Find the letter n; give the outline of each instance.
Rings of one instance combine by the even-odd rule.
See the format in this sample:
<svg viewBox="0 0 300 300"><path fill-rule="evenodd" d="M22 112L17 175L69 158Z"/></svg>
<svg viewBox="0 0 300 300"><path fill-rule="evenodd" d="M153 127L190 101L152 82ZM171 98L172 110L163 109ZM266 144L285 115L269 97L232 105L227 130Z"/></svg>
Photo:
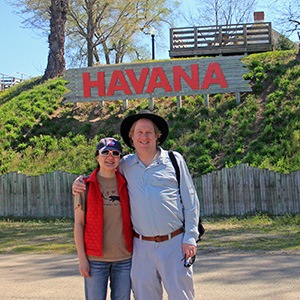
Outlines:
<svg viewBox="0 0 300 300"><path fill-rule="evenodd" d="M196 90L199 89L199 75L198 66L197 64L193 64L192 66L191 64L191 79L187 74L184 70L183 70L181 66L174 66L173 68L174 88L175 91L181 91L181 78L183 78L188 85L189 85L192 90Z"/></svg>

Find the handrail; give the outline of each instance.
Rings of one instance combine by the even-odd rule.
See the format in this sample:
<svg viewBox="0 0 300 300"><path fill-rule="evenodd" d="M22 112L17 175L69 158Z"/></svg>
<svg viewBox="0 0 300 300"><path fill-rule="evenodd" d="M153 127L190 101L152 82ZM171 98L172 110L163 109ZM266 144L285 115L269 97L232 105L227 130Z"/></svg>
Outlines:
<svg viewBox="0 0 300 300"><path fill-rule="evenodd" d="M192 50L197 54L197 50L229 48L242 49L256 45L259 47L263 45L268 45L271 50L274 43L272 35L272 27L271 22L259 22L255 23L235 24L192 27L170 28L170 52L174 52L178 51L182 52ZM252 47L254 51L256 49Z"/></svg>
<svg viewBox="0 0 300 300"><path fill-rule="evenodd" d="M10 76L3 73L0 73L0 91L3 91L10 87L11 87L19 83L32 78L32 76L24 73L19 72L15 72ZM18 74L22 76L15 76L15 74Z"/></svg>

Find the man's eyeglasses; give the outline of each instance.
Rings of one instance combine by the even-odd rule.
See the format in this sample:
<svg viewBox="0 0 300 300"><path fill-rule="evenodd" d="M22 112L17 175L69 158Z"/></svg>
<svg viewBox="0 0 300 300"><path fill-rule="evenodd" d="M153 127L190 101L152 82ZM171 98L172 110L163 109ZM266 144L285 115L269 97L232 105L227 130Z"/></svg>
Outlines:
<svg viewBox="0 0 300 300"><path fill-rule="evenodd" d="M112 156L115 157L120 157L121 155L121 153L117 151L111 150L107 150L100 152L100 155L103 156L109 156L110 152Z"/></svg>
<svg viewBox="0 0 300 300"><path fill-rule="evenodd" d="M183 262L184 260L184 267L188 267L192 266L195 261L196 256L194 255L193 257L189 257L187 260L185 255L182 260Z"/></svg>

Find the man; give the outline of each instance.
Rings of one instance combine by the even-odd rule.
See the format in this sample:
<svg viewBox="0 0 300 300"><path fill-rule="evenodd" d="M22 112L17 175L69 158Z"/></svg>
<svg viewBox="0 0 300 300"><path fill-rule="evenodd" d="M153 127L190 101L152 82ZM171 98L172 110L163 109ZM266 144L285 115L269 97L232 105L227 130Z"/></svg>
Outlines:
<svg viewBox="0 0 300 300"><path fill-rule="evenodd" d="M135 154L125 156L120 162L120 171L125 177L128 183L132 222L134 230L134 247L131 272L132 288L136 300L162 300L162 282L170 300L194 299L193 274L192 266L186 265L186 260L195 256L197 250L196 241L198 234L197 228L199 217L199 203L193 183L184 159L178 152L174 153L180 169L180 195L175 170L169 157L168 152L159 147L165 140L168 134L168 124L163 118L145 110L137 114L126 117L121 124L121 135L125 143L136 150ZM75 192L80 191L80 184L78 183L73 186Z"/></svg>

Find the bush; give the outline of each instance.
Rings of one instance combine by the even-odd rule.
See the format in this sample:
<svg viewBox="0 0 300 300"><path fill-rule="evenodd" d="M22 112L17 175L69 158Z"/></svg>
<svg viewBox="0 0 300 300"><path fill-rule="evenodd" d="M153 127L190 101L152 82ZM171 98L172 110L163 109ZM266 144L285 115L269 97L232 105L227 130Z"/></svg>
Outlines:
<svg viewBox="0 0 300 300"><path fill-rule="evenodd" d="M291 50L296 49L296 45L284 35L282 34L280 34L278 39L275 45L276 50L280 51L285 50Z"/></svg>
<svg viewBox="0 0 300 300"><path fill-rule="evenodd" d="M88 123L84 124L84 125L81 130L82 133L85 134L89 134L92 126L92 124Z"/></svg>

